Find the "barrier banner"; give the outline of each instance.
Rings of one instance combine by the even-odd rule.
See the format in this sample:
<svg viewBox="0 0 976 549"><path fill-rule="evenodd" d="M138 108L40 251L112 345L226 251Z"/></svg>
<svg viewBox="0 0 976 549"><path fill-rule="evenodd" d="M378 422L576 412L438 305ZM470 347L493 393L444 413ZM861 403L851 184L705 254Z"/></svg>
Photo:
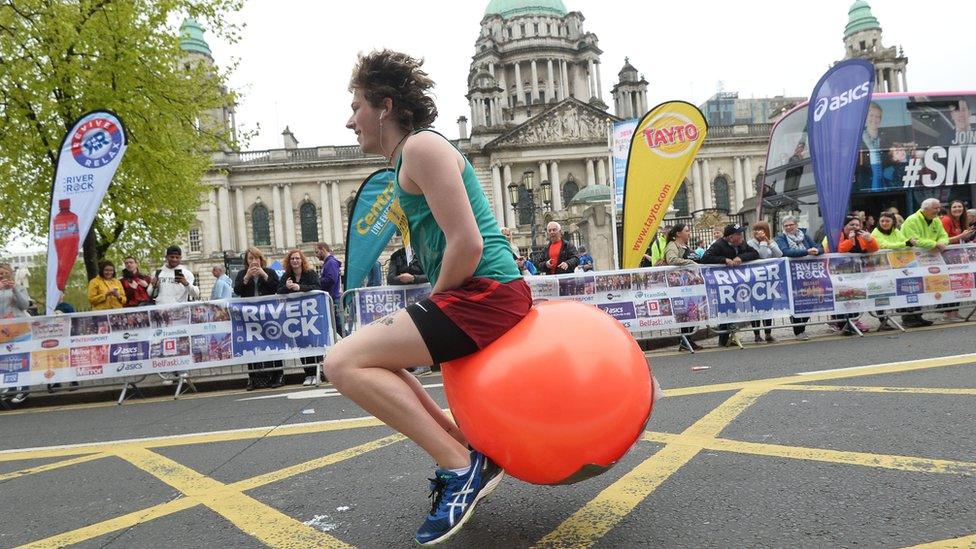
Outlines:
<svg viewBox="0 0 976 549"><path fill-rule="evenodd" d="M46 293L45 305L47 314L51 314L61 298L71 271L77 259L79 250L94 220L103 197L113 178L127 147L127 134L120 119L110 111L94 111L81 116L62 140L52 187L47 258Z"/></svg>
<svg viewBox="0 0 976 549"><path fill-rule="evenodd" d="M35 385L199 369L235 364L320 355L334 342L331 301L326 293L318 291L283 295L101 311L75 314L19 318L0 321L0 387Z"/></svg>
<svg viewBox="0 0 976 549"><path fill-rule="evenodd" d="M775 318L789 316L791 312L789 285L790 278L785 259L751 261L735 267L711 268L704 269L705 281L712 318L724 321L754 320L759 313L763 318Z"/></svg>
<svg viewBox="0 0 976 549"><path fill-rule="evenodd" d="M623 256L621 264L622 268L634 268L639 266L642 255L656 232L707 133L707 124L702 114L694 105L681 101L670 101L657 106L642 117L632 134L629 150L624 187L623 212Z"/></svg>
<svg viewBox="0 0 976 549"><path fill-rule="evenodd" d="M953 246L938 254L919 249L887 250L871 254L831 254L815 257L758 260L735 267L698 265L577 273L554 276L530 276L525 278L535 300L571 299L599 307L615 318L633 333L798 316L828 315L976 301L976 244ZM363 288L354 291L358 312L354 325L358 328L405 307L429 295L430 285L422 285Z"/></svg>
<svg viewBox="0 0 976 549"><path fill-rule="evenodd" d="M831 250L836 251L849 203L854 173L872 95L875 73L873 64L863 59L851 59L836 64L823 75L812 92L807 115L807 126L810 156L817 192L819 205Z"/></svg>
<svg viewBox="0 0 976 549"><path fill-rule="evenodd" d="M345 270L342 287L348 290L360 287L369 272L399 226L405 245L409 245L409 232L405 223L405 218L396 200L394 169L384 168L373 173L364 180L355 196L348 224L346 238Z"/></svg>

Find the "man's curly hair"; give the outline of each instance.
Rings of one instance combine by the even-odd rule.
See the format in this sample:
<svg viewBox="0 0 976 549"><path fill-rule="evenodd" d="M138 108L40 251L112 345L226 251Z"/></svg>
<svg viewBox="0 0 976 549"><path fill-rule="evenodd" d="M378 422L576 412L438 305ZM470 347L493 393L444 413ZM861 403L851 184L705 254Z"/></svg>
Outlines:
<svg viewBox="0 0 976 549"><path fill-rule="evenodd" d="M384 99L388 97L392 99L392 114L403 129L408 131L431 126L438 114L433 99L427 94L434 84L425 71L421 70L424 61L399 52L385 49L367 54L360 54L356 65L353 70L349 86L350 91L361 90L366 100L374 107L381 107Z"/></svg>

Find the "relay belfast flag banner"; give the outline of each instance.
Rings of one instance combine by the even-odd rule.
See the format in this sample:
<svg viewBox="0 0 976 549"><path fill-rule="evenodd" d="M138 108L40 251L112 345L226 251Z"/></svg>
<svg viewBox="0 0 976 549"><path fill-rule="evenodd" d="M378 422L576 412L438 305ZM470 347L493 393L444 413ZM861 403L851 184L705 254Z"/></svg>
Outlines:
<svg viewBox="0 0 976 549"><path fill-rule="evenodd" d="M0 387L23 386L116 378L162 372L181 371L279 359L322 355L335 341L330 298L323 291L283 295L99 311L84 313L0 320Z"/></svg>
<svg viewBox="0 0 976 549"><path fill-rule="evenodd" d="M860 58L837 63L823 75L813 90L809 104L807 118L808 144L822 218L831 250L836 251L845 216L848 210L854 172L874 85L874 65Z"/></svg>
<svg viewBox="0 0 976 549"><path fill-rule="evenodd" d="M657 106L644 116L637 125L631 138L624 187L623 212L623 268L634 268L638 266L643 253L654 235L707 134L707 124L701 112L692 104L681 101L670 101Z"/></svg>
<svg viewBox="0 0 976 549"><path fill-rule="evenodd" d="M363 281L400 224L405 218L396 200L395 191L394 170L386 168L375 172L365 179L355 197L346 235L345 273L343 287L346 291L360 287ZM404 222L401 231L406 246L409 242L409 232Z"/></svg>
<svg viewBox="0 0 976 549"><path fill-rule="evenodd" d="M116 172L127 146L127 136L120 118L108 111L94 111L81 116L62 140L52 190L48 245L46 287L46 313L51 314L60 300L70 273L76 261L79 249L91 226L103 197Z"/></svg>

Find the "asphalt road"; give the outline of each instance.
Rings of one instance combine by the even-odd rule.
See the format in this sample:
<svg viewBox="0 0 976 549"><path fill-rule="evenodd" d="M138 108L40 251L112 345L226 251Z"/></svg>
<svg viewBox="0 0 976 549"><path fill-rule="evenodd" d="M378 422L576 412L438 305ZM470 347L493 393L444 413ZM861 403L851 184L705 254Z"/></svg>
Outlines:
<svg viewBox="0 0 976 549"><path fill-rule="evenodd" d="M863 338L818 337L812 340L690 354L654 353L648 358L668 397L657 402L645 437L613 470L573 486L540 487L507 478L446 547L903 547L935 542L942 546L976 547L976 324L970 322L899 334L871 334ZM408 546L427 509L427 481L434 464L421 451L327 388L307 389L291 386L276 391L207 393L183 398L39 408L0 413L0 548L30 544L35 547L213 547ZM421 378L439 402L446 406L439 375Z"/></svg>

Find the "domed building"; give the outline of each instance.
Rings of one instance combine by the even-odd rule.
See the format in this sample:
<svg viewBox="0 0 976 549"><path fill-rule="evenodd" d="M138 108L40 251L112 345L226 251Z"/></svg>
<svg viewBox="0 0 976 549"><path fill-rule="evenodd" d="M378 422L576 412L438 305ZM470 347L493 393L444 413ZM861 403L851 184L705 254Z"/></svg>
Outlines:
<svg viewBox="0 0 976 549"><path fill-rule="evenodd" d="M613 122L640 117L650 109L647 98L648 82L627 58L622 60L608 99L603 94L602 52L597 35L584 29L584 14L568 10L561 0L490 0L482 17L466 79L470 112L459 118L456 143L472 162L500 224L512 228L517 242L524 251L543 249L545 223L559 220L568 238L587 245L599 269L611 265L612 226L609 194L612 172L607 139ZM330 242L342 254L350 207L357 188L368 175L386 165L382 157L364 155L357 145L320 145L300 147L298 139L286 126L282 134L282 148L258 151L222 151L214 154L213 167L204 178L209 190L185 241L184 262L194 270L206 295L213 282L209 267L224 262L233 271L246 247L257 246L273 261L295 246L310 252L318 241ZM713 124L672 205L668 218L694 221L703 229L752 210L757 178L761 177L772 120L762 116L732 116L727 123ZM865 3L859 0L852 6L845 41L854 45L853 54L879 53L881 32ZM181 43L189 63L214 63L202 28L191 19L184 23ZM234 128L233 106L207 114L211 122ZM723 105L733 112L756 110L746 99ZM384 254L384 261L400 243L394 241ZM787 107L781 100L775 110L773 117Z"/></svg>
<svg viewBox="0 0 976 549"><path fill-rule="evenodd" d="M865 0L856 0L849 9L849 19L844 31L845 59L857 58L866 59L874 64L876 73L874 91L878 93L907 91L907 59L904 55L900 46L884 47L882 40L882 28Z"/></svg>

